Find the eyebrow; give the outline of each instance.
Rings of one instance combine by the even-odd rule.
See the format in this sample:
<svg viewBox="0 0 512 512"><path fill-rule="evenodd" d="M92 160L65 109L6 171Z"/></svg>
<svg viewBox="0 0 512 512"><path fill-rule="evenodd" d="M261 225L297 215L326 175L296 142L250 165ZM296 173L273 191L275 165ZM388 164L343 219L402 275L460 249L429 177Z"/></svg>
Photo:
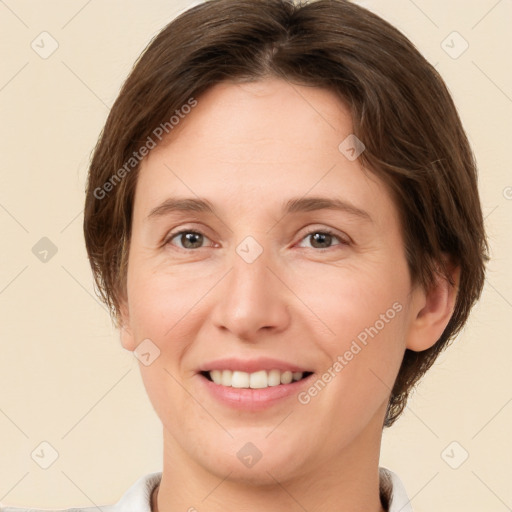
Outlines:
<svg viewBox="0 0 512 512"><path fill-rule="evenodd" d="M293 198L284 203L282 207L282 211L284 215L291 213L304 212L323 210L332 210L341 211L356 217L372 222L373 220L367 211L363 210L348 202L337 198L320 197L317 196L313 197L303 197ZM162 217L176 211L181 212L197 212L216 215L215 209L212 204L208 200L201 198L169 198L151 210L146 220Z"/></svg>

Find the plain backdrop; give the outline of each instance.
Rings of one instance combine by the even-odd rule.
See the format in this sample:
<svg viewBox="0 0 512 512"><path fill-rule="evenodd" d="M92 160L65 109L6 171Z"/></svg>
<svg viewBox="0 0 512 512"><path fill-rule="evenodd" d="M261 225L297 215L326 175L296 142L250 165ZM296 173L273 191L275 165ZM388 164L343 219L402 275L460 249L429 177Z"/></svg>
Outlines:
<svg viewBox="0 0 512 512"><path fill-rule="evenodd" d="M0 302L0 500L3 505L48 508L63 508L114 503L139 476L162 469L162 427L146 396L135 357L123 349L107 313L95 295L82 232L85 178L90 155L110 108L134 62L153 36L191 3L184 0L88 0L32 1L0 0L0 233L1 237ZM372 0L359 2L403 31L443 76L457 105L479 164L481 196L492 252L484 293L466 328L435 364L413 395L403 416L383 437L381 464L400 474L416 512L506 511L512 508L511 463L512 399L510 318L512 313L511 237L512 185L510 146L512 130L512 90L511 51L512 3L508 0ZM45 470L42 454L58 458Z"/></svg>

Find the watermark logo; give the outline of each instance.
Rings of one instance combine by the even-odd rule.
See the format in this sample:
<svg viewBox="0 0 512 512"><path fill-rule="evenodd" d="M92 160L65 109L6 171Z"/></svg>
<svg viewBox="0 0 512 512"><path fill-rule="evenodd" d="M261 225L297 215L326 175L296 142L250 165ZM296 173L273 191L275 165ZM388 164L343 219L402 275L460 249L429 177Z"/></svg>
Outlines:
<svg viewBox="0 0 512 512"><path fill-rule="evenodd" d="M31 48L43 59L47 59L58 49L59 45L56 39L52 35L45 31L42 31L31 43Z"/></svg>
<svg viewBox="0 0 512 512"><path fill-rule="evenodd" d="M363 153L366 148L363 142L354 134L350 134L339 144L338 148L341 153L350 161L354 161Z"/></svg>
<svg viewBox="0 0 512 512"><path fill-rule="evenodd" d="M142 341L136 348L133 353L134 355L143 365L148 366L154 362L160 355L160 350L158 346L148 338Z"/></svg>
<svg viewBox="0 0 512 512"><path fill-rule="evenodd" d="M237 452L237 456L239 459L246 467L251 468L262 458L262 453L252 442L248 442Z"/></svg>
<svg viewBox="0 0 512 512"><path fill-rule="evenodd" d="M333 380L362 350L368 343L369 338L373 339L380 331L395 318L396 314L402 311L403 307L399 302L395 302L385 313L381 314L374 324L362 330L352 342L350 346L342 355L338 355L334 363L305 391L300 392L297 397L299 402L303 405L309 404L312 398L318 395L319 392L325 388L327 384Z"/></svg>
<svg viewBox="0 0 512 512"><path fill-rule="evenodd" d="M48 237L42 237L32 248L32 253L43 263L49 262L58 251L57 247Z"/></svg>
<svg viewBox="0 0 512 512"><path fill-rule="evenodd" d="M31 454L31 458L43 469L47 469L56 461L59 456L58 452L48 441L43 441L33 450Z"/></svg>
<svg viewBox="0 0 512 512"><path fill-rule="evenodd" d="M94 197L99 200L104 199L122 180L130 172L149 154L150 150L157 146L156 138L159 142L179 124L180 120L185 118L198 103L192 96L180 109L175 111L175 115L171 116L169 120L161 124L152 131L151 135L148 136L145 142L138 150L133 152L132 156L126 161L124 165L120 168L104 183L102 187L97 187L93 192Z"/></svg>
<svg viewBox="0 0 512 512"><path fill-rule="evenodd" d="M461 444L456 441L452 441L441 453L441 458L453 469L458 469L469 458L469 454Z"/></svg>
<svg viewBox="0 0 512 512"><path fill-rule="evenodd" d="M237 254L247 263L252 263L262 254L263 250L262 246L251 236L247 236L237 247L236 250Z"/></svg>
<svg viewBox="0 0 512 512"><path fill-rule="evenodd" d="M441 43L441 48L453 59L457 59L469 48L469 44L459 32L453 30Z"/></svg>

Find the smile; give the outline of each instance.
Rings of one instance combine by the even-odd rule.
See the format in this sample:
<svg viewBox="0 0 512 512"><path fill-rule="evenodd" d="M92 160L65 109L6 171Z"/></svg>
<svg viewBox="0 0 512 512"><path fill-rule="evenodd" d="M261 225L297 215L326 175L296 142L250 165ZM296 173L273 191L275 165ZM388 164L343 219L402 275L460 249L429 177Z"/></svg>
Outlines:
<svg viewBox="0 0 512 512"><path fill-rule="evenodd" d="M298 396L300 392L310 386L315 374L311 372L297 372L274 370L261 370L250 373L237 370L212 370L210 371L202 371L197 374L200 380L200 385L204 387L205 392L218 403L231 409L253 412L261 411L283 404L283 400Z"/></svg>
<svg viewBox="0 0 512 512"><path fill-rule="evenodd" d="M293 382L298 381L312 374L312 372L303 372L281 371L277 369L273 369L269 371L265 370L261 370L250 373L242 371L224 369L226 370L214 370L201 372L201 374L209 380L218 385L235 388L243 388L260 389L289 384Z"/></svg>

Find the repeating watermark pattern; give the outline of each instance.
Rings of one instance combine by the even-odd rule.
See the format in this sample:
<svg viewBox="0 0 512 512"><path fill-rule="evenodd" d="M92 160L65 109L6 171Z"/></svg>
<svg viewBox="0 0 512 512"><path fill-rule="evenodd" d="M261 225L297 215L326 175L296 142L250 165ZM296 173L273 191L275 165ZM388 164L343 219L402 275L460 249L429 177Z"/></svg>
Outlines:
<svg viewBox="0 0 512 512"><path fill-rule="evenodd" d="M373 339L388 324L394 319L397 314L402 311L403 307L401 303L396 302L384 313L379 315L379 319L375 321L373 325L362 330L351 343L350 348L345 351L343 355L338 355L334 363L305 391L300 392L297 397L299 402L304 405L308 404L313 397L317 396L319 392L325 388L327 384L333 380L354 358L358 354L367 346L369 337Z"/></svg>
<svg viewBox="0 0 512 512"><path fill-rule="evenodd" d="M43 59L48 59L59 47L59 42L49 33L43 30L31 43L31 48Z"/></svg>
<svg viewBox="0 0 512 512"><path fill-rule="evenodd" d="M363 142L354 134L350 134L339 144L338 148L341 153L350 161L354 161L363 153L366 148Z"/></svg>
<svg viewBox="0 0 512 512"><path fill-rule="evenodd" d="M245 261L248 263L252 263L263 253L263 247L252 236L248 236L237 246L236 250L237 254Z"/></svg>
<svg viewBox="0 0 512 512"><path fill-rule="evenodd" d="M138 150L133 152L132 156L104 183L102 187L97 187L93 193L95 198L100 200L105 198L122 180L128 174L137 167L140 162L149 154L150 150L154 149L157 145L156 138L159 142L176 127L183 118L199 103L192 96L180 109L175 111L175 115L171 116L169 120L161 124L152 131L152 135L148 136L144 144Z"/></svg>
<svg viewBox="0 0 512 512"><path fill-rule="evenodd" d="M147 338L140 343L133 352L134 355L143 365L148 366L152 364L160 355L160 349L151 339Z"/></svg>
<svg viewBox="0 0 512 512"><path fill-rule="evenodd" d="M262 452L251 442L247 442L237 453L238 458L246 467L251 468L262 458Z"/></svg>
<svg viewBox="0 0 512 512"><path fill-rule="evenodd" d="M33 450L31 454L31 458L43 469L47 469L56 461L59 456L58 452L48 441L43 441Z"/></svg>
<svg viewBox="0 0 512 512"><path fill-rule="evenodd" d="M32 253L43 263L49 262L58 251L57 246L48 238L43 236L32 248Z"/></svg>
<svg viewBox="0 0 512 512"><path fill-rule="evenodd" d="M179 113L186 114L187 105L167 122L155 129L145 145L123 167L123 177L135 167L156 144L156 140L161 140L161 136L170 132L182 117ZM32 55L32 59L50 60L59 49L59 42L48 32L42 31L31 41L33 35L27 36L25 45L38 55ZM22 455L30 456L39 468L55 470L53 465L60 455L56 448L47 441L43 441L31 452ZM332 368L340 370L352 360L375 334L373 329L369 327L360 333L345 353L339 356ZM459 442L453 441L440 454L440 466L445 463L455 470L461 467L469 459L469 453ZM451 59L459 59L469 48L469 43L460 33L453 31L441 42L440 47ZM57 252L57 247L48 237L43 237L32 248L32 253L42 263L48 263ZM154 343L147 339L138 346L136 355L141 362L147 366L158 358L161 352ZM355 160L364 150L364 144L358 139L348 138L340 144L339 149L348 160ZM261 253L255 240L248 236L239 246L237 253L248 262L254 262ZM21 73L29 66L29 62L21 62L10 75L0 83L0 92L8 91L20 80L29 76ZM255 458L259 450L251 443L247 443L239 452L241 462L249 468L258 462ZM471 27L472 31L493 13L495 19L499 19L498 10L507 4L501 0L497 0ZM132 370L129 370L97 401L61 439L65 438ZM6 16L12 15L13 23L20 23L20 28L32 28L5 2L0 2ZM475 63L471 63L491 82L500 93L510 101L510 95L492 79L492 74L487 74ZM499 498L506 508L507 505L485 481L472 471L473 475L494 495L492 499ZM83 5L61 28L65 28L89 5L90 0L84 1ZM17 481L7 492L1 492L0 500L4 498L25 479L29 472L19 478L15 477ZM28 264L4 285L0 293L7 289L29 266ZM70 67L63 63L103 104L109 108L105 103ZM502 189L503 197L507 200L512 200L512 185ZM508 402L475 434L474 438L493 421L509 402ZM0 409L1 416L9 420L25 437L29 438L4 411ZM99 199L105 197L108 191L102 188L94 195ZM413 2L411 3L426 16L435 27L439 28L437 24ZM40 266L36 261L35 265L46 271L50 266ZM191 506L186 512L198 512L196 508ZM119 182L114 178L110 191ZM77 279L73 278L84 290L85 288ZM379 330L380 323L371 327ZM432 479L418 491L420 492L429 484ZM29 233L18 221L14 219L24 230ZM333 374L329 373L327 377L333 379ZM308 2L300 0L300 5ZM41 28L34 30L33 34L38 32ZM71 277L73 275L62 266ZM62 471L66 478L71 479ZM37 444L37 439L31 446ZM196 106L189 103L189 107ZM381 318L384 323L389 323ZM60 39L60 35L54 34Z"/></svg>
<svg viewBox="0 0 512 512"><path fill-rule="evenodd" d="M441 43L441 47L453 60L457 59L469 48L469 44L465 38L457 31L452 31Z"/></svg>
<svg viewBox="0 0 512 512"><path fill-rule="evenodd" d="M469 454L465 448L461 444L456 441L452 441L441 453L441 458L445 461L448 466L455 470L462 466L467 459L469 458Z"/></svg>

